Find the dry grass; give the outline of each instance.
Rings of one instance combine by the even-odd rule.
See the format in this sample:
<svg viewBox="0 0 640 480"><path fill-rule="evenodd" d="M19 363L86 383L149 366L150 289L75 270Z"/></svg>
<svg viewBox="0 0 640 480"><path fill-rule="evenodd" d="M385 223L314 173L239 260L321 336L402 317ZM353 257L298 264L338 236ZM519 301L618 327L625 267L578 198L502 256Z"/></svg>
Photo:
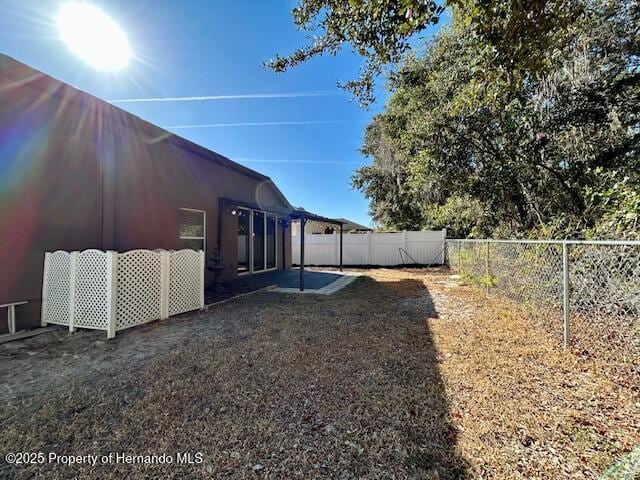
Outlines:
<svg viewBox="0 0 640 480"><path fill-rule="evenodd" d="M523 317L518 309L495 298L487 300L479 290L466 287L432 290L435 297L455 295L478 307L476 315L461 322L455 320L455 315L430 323L438 351L445 357L441 369L456 426L461 432L458 444L464 457L472 464L476 475L503 478L596 478L623 455L640 443L640 400L636 386L620 384L608 374L611 370L604 359L587 358L559 349L556 341Z"/></svg>
<svg viewBox="0 0 640 480"><path fill-rule="evenodd" d="M398 270L367 270L367 275L332 297L264 293L226 304L208 313L213 321L233 321L234 329L210 336L184 350L158 356L137 371L114 371L109 382L96 382L49 399L32 416L5 424L0 436L5 451L51 451L74 454L124 452L135 454L203 452L205 462L199 465L64 467L48 465L6 468L1 473L27 478L38 474L51 478L127 478L155 475L165 478L594 478L639 442L640 400L635 392L602 376L596 358L588 361L557 349L554 342L507 306L492 299L488 304L480 292L453 284L444 271Z"/></svg>

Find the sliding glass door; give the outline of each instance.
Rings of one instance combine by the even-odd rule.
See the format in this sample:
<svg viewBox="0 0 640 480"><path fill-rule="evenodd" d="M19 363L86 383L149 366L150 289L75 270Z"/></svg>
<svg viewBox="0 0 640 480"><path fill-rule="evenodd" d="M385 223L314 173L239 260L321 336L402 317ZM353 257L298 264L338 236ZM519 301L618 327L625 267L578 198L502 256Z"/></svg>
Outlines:
<svg viewBox="0 0 640 480"><path fill-rule="evenodd" d="M268 214L266 216L266 268L271 269L276 268L276 217Z"/></svg>
<svg viewBox="0 0 640 480"><path fill-rule="evenodd" d="M238 273L258 272L277 268L277 217L259 210L238 209L238 228L237 232L238 250Z"/></svg>
<svg viewBox="0 0 640 480"><path fill-rule="evenodd" d="M249 272L251 268L250 259L250 255L251 249L250 245L251 233L251 211L240 209L238 213L237 243L238 245L238 272L240 273Z"/></svg>
<svg viewBox="0 0 640 480"><path fill-rule="evenodd" d="M265 229L264 214L263 212L253 211L253 271L260 271L265 269Z"/></svg>

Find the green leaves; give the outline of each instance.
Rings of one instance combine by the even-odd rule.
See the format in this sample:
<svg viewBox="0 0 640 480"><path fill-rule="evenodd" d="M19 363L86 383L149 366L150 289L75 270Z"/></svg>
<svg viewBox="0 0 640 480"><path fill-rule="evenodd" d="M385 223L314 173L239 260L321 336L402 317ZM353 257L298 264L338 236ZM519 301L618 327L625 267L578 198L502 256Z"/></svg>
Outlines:
<svg viewBox="0 0 640 480"><path fill-rule="evenodd" d="M337 53L347 42L355 53L363 57L364 65L360 77L339 85L348 90L366 107L374 101L373 90L375 79L387 65L392 65L401 60L403 54L408 51L410 37L437 22L444 9L433 0L350 0L346 2L342 0L301 0L292 11L293 21L298 27L311 33L320 33L316 40L285 57L279 56L265 63L266 67L279 73L319 55Z"/></svg>
<svg viewBox="0 0 640 480"><path fill-rule="evenodd" d="M626 229L638 230L636 193L640 188L640 42L637 27L640 22L640 11L635 0L448 0L443 4L451 9L453 22L428 44L426 54L419 58L408 49L412 36L437 22L445 8L432 0L300 0L292 12L297 27L317 34L310 43L286 57L278 56L266 66L279 73L319 55L336 53L347 44L365 60L360 77L341 84L365 106L371 105L376 78L386 69L390 69L388 87L392 93L384 113L375 118L367 130L362 151L373 158L373 164L355 172L352 183L370 199L373 216L381 225L394 228L447 227L466 235L481 233L524 234L535 232L560 235L623 234Z"/></svg>
<svg viewBox="0 0 640 480"><path fill-rule="evenodd" d="M346 44L364 60L361 77L338 84L348 90L366 107L374 101L373 90L375 79L387 68L394 68L408 50L411 38L429 26L437 24L446 7L450 8L455 23L466 29L466 35L483 45L482 55L486 72L498 82L513 86L526 79L527 74L542 74L549 70L552 50L560 51L571 38L571 28L585 17L583 3L577 0L537 0L525 1L483 0L447 0L439 2L432 0L319 0L299 0L292 13L294 23L298 28L317 36L310 43L285 57L279 56L265 63L267 68L280 73L319 55L336 53Z"/></svg>
<svg viewBox="0 0 640 480"><path fill-rule="evenodd" d="M631 0L606 0L594 5L587 15L552 33L561 39L552 49L541 51L545 72L525 63L518 81L499 73L486 55L492 54L473 23L461 16L428 45L425 56L408 55L389 78L389 88L392 92L383 114L376 117L366 133L362 151L373 158L373 164L356 172L352 181L371 201L371 211L378 222L388 228L448 228L460 235L541 235L578 236L583 235L622 236L639 230L640 168L640 70L637 57L640 47L635 25L640 24L640 11L631 7ZM522 25L513 9L497 10L490 14L507 25ZM474 16L485 15L485 3L471 5ZM540 29L547 28L543 18Z"/></svg>

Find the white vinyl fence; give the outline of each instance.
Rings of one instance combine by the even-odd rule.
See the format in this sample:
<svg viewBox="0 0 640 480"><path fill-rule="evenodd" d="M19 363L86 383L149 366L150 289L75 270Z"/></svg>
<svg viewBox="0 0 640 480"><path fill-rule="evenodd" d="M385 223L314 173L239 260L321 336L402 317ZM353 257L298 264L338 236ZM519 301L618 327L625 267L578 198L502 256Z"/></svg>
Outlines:
<svg viewBox="0 0 640 480"><path fill-rule="evenodd" d="M440 231L407 231L395 233L375 233L369 232L360 234L352 233L343 235L343 265L374 265L385 266L408 265L424 265L443 264L446 236L446 230ZM333 234L305 234L305 265L332 266L340 265L340 236L337 232ZM300 264L300 236L292 236L292 256L294 264Z"/></svg>
<svg viewBox="0 0 640 480"><path fill-rule="evenodd" d="M80 252L46 252L43 281L42 325L55 324L68 326L71 332L77 327L105 330L108 338L114 337L116 331L204 307L204 252L192 250L166 251L137 250L121 253L111 251L88 250Z"/></svg>

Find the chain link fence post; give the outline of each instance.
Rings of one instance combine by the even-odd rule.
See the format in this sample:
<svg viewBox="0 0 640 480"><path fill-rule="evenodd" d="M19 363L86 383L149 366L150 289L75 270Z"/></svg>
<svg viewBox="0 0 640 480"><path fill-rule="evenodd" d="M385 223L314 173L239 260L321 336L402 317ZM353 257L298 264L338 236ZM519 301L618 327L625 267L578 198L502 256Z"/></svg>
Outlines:
<svg viewBox="0 0 640 480"><path fill-rule="evenodd" d="M567 242L563 241L562 245L563 263L563 347L567 348L570 340L569 319L569 311L570 307L569 296L570 292L569 287L569 255L568 257L569 246Z"/></svg>
<svg viewBox="0 0 640 480"><path fill-rule="evenodd" d="M485 274L486 292L486 296L489 296L490 286L490 262L489 258L490 248L490 242L491 241L487 240L485 246Z"/></svg>

